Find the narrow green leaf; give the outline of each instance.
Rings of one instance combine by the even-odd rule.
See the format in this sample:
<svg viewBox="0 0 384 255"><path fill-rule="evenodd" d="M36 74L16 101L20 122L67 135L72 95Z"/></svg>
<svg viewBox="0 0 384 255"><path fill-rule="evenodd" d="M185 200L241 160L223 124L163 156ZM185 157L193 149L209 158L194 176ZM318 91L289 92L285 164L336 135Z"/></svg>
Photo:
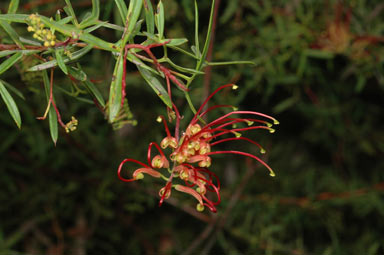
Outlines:
<svg viewBox="0 0 384 255"><path fill-rule="evenodd" d="M58 125L57 116L54 108L51 106L48 113L49 125L51 138L55 145L57 145L56 144L58 137ZM43 72L43 79L45 91L47 102L49 102L50 92L50 83L47 71L45 69ZM54 98L51 99L54 100Z"/></svg>
<svg viewBox="0 0 384 255"><path fill-rule="evenodd" d="M200 55L199 41L199 19L198 8L197 1L196 0L194 1L195 11L195 43L196 55L195 53L196 57L198 52Z"/></svg>
<svg viewBox="0 0 384 255"><path fill-rule="evenodd" d="M14 120L16 124L19 129L21 128L21 119L19 111L17 106L14 100L5 87L1 81L0 82L0 94L7 107L10 114Z"/></svg>
<svg viewBox="0 0 384 255"><path fill-rule="evenodd" d="M69 74L73 76L76 79L83 82L87 80L87 76L85 72L84 72L80 69L73 67L69 66L68 68Z"/></svg>
<svg viewBox="0 0 384 255"><path fill-rule="evenodd" d="M77 100L81 102L88 103L86 104L94 105L94 102L92 100L85 98L77 96L76 98L75 96L76 100Z"/></svg>
<svg viewBox="0 0 384 255"><path fill-rule="evenodd" d="M0 22L0 26L2 27L15 43L16 44L23 49L24 49L24 47L19 38L19 36L16 31L12 28L10 24L6 22L1 20Z"/></svg>
<svg viewBox="0 0 384 255"><path fill-rule="evenodd" d="M40 47L43 45L40 42L28 39L29 38L20 37L20 41L25 44L28 44L32 46L36 46ZM43 51L43 49L42 49L38 51Z"/></svg>
<svg viewBox="0 0 384 255"><path fill-rule="evenodd" d="M150 0L145 0L143 1L144 5L144 8L145 12L146 22L147 32L151 34L154 34L155 20L153 10L153 8Z"/></svg>
<svg viewBox="0 0 384 255"><path fill-rule="evenodd" d="M132 38L134 30L135 30L137 21L141 13L142 3L143 0L132 0L130 2L126 18L125 19L126 25L125 23L126 31L123 36L122 43L122 47L125 45L128 40Z"/></svg>
<svg viewBox="0 0 384 255"><path fill-rule="evenodd" d="M87 43L98 47L107 51L116 51L116 50L115 46L111 43L105 41L91 34L84 34L80 35L79 39Z"/></svg>
<svg viewBox="0 0 384 255"><path fill-rule="evenodd" d="M62 55L61 55L63 51L61 50L56 50L55 53L56 60L58 65L63 72L67 75L68 75L68 71L67 67L64 62Z"/></svg>
<svg viewBox="0 0 384 255"><path fill-rule="evenodd" d="M53 107L52 106L49 110L48 115L49 122L49 126L51 138L55 145L56 145L58 138L58 125L57 116L55 111Z"/></svg>
<svg viewBox="0 0 384 255"><path fill-rule="evenodd" d="M122 78L124 70L123 71L123 66L124 46L133 36L135 32L134 29L141 25L141 22L137 22L141 12L142 5L142 0L132 0L129 5L127 13L125 19L125 29L121 40L120 41L121 45L120 54L115 66L112 83L111 84L108 105L109 103L109 122L113 123L120 110L121 106L122 96Z"/></svg>
<svg viewBox="0 0 384 255"><path fill-rule="evenodd" d="M121 107L122 93L122 85L123 65L123 57L120 55L116 62L116 63L113 74L110 89L108 105L109 103L109 122L113 123L115 119L118 114Z"/></svg>
<svg viewBox="0 0 384 255"><path fill-rule="evenodd" d="M93 48L92 45L89 45L73 53L72 54L71 58L70 58L66 56L63 58L63 62L66 63L70 62L71 61L79 59L81 57L91 50ZM52 60L41 64L37 65L30 68L26 71L39 71L47 69L54 67L58 65L57 60Z"/></svg>
<svg viewBox="0 0 384 255"><path fill-rule="evenodd" d="M158 73L155 69L146 65L141 59L130 53L127 54L127 59L132 63L143 68L148 70L154 73Z"/></svg>
<svg viewBox="0 0 384 255"><path fill-rule="evenodd" d="M42 21L46 26L56 30L65 35L70 36L72 37L77 36L80 40L92 45L108 51L117 51L116 47L111 43L109 43L97 37L87 33L85 33L81 30L77 28L72 25L64 24L49 19L49 18L42 16L40 16L40 17Z"/></svg>
<svg viewBox="0 0 384 255"><path fill-rule="evenodd" d="M195 69L188 68L182 67L176 64L169 59L168 58L166 62L170 64L172 67L181 72L193 74L199 74L203 75L204 73L205 72L195 70Z"/></svg>
<svg viewBox="0 0 384 255"><path fill-rule="evenodd" d="M164 30L164 7L162 1L160 0L157 6L157 11L155 15L155 19L158 32L159 38L161 39L163 38Z"/></svg>
<svg viewBox="0 0 384 255"><path fill-rule="evenodd" d="M59 24L66 24L73 20L73 17L72 16L68 16L64 18L57 21Z"/></svg>
<svg viewBox="0 0 384 255"><path fill-rule="evenodd" d="M99 18L100 12L100 1L98 0L92 0L92 11L91 15L84 19L80 24L80 28L84 28L91 25L94 25Z"/></svg>
<svg viewBox="0 0 384 255"><path fill-rule="evenodd" d="M22 14L0 14L0 20L1 20L9 22L26 23L26 21L29 16L30 15Z"/></svg>
<svg viewBox="0 0 384 255"><path fill-rule="evenodd" d="M140 31L141 30L141 26L144 21L142 18L141 20L137 21L133 30L130 35L129 34L128 40L130 40L136 36Z"/></svg>
<svg viewBox="0 0 384 255"><path fill-rule="evenodd" d="M145 69L139 66L137 66L137 67L140 72L142 76L155 92L159 97L168 107L172 108L172 103L170 98L167 92L163 86L157 78L151 73Z"/></svg>
<svg viewBox="0 0 384 255"><path fill-rule="evenodd" d="M41 51L39 50L3 50L5 51L0 51L0 57L4 57L18 52L21 52L24 56L33 54Z"/></svg>
<svg viewBox="0 0 384 255"><path fill-rule="evenodd" d="M215 0L212 0L209 23L208 27L208 31L207 33L205 42L201 57L197 64L196 68L197 70L201 70L202 67L205 60L206 56L208 52L209 44L210 44L212 28L213 20L215 5Z"/></svg>
<svg viewBox="0 0 384 255"><path fill-rule="evenodd" d="M9 58L5 60L5 61L0 64L0 76L3 73L16 63L16 62L20 60L22 56L22 54L21 52L17 52Z"/></svg>
<svg viewBox="0 0 384 255"><path fill-rule="evenodd" d="M2 82L4 86L6 86L8 89L9 90L18 96L22 99L25 100L25 98L21 92L17 89L7 82L3 80L0 80L0 82Z"/></svg>
<svg viewBox="0 0 384 255"><path fill-rule="evenodd" d="M119 31L124 31L124 27L117 25L106 22L101 21L97 21L97 23L101 24L102 27L113 29Z"/></svg>
<svg viewBox="0 0 384 255"><path fill-rule="evenodd" d="M178 46L183 44L189 41L187 40L189 39L183 38L176 38L172 39L164 39L161 41L166 41L170 40L170 42L166 45L169 46Z"/></svg>
<svg viewBox="0 0 384 255"><path fill-rule="evenodd" d="M105 24L108 22L101 22L97 21L96 23L95 21L96 25L91 26L85 29L84 30L85 33L90 33L98 29L99 28L104 26L105 28Z"/></svg>
<svg viewBox="0 0 384 255"><path fill-rule="evenodd" d="M87 80L83 82L83 83L91 95L96 98L96 99L100 105L104 108L105 106L105 102L101 94L101 93L93 83L88 79Z"/></svg>
<svg viewBox="0 0 384 255"><path fill-rule="evenodd" d="M118 8L121 18L121 19L124 23L125 18L126 20L128 9L127 11L127 7L124 1L125 0L115 0L115 2Z"/></svg>
<svg viewBox="0 0 384 255"><path fill-rule="evenodd" d="M11 1L8 8L8 14L15 14L19 6L19 0L11 0Z"/></svg>
<svg viewBox="0 0 384 255"><path fill-rule="evenodd" d="M183 49L179 47L175 46L168 46L171 48L180 52L181 52L186 55L197 60L200 58L194 54ZM191 47L195 48L194 46Z"/></svg>
<svg viewBox="0 0 384 255"><path fill-rule="evenodd" d="M256 65L256 63L252 61L248 61L244 60L245 61L229 61L213 62L207 62L206 61L207 65L212 66L231 65L236 65L245 64Z"/></svg>
<svg viewBox="0 0 384 255"><path fill-rule="evenodd" d="M70 0L65 0L65 1L67 5L65 9L66 10L70 13L69 14L68 16L72 16L74 18L74 22L77 27L79 25L74 11L71 3Z"/></svg>
<svg viewBox="0 0 384 255"><path fill-rule="evenodd" d="M196 58L199 60L200 60L202 55L201 52L197 50L197 49L193 44L191 47L192 52L194 53Z"/></svg>

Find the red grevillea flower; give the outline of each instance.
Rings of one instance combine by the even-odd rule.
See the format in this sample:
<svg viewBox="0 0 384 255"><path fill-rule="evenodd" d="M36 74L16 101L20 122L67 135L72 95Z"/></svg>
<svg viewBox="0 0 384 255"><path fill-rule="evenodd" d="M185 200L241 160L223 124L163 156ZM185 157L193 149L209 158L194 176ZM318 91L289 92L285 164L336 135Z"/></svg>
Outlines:
<svg viewBox="0 0 384 255"><path fill-rule="evenodd" d="M210 99L221 90L228 87L237 88L235 84L229 84L221 86L217 89L205 100L188 125L185 131L180 136L179 127L179 123L181 118L175 105L176 121L174 136L171 134L166 121L162 115L158 119L159 122L163 122L167 136L161 141L160 146L154 142L150 143L148 148L147 157L148 165L134 159L124 159L120 164L118 170L118 176L122 181L129 182L143 179L145 174L166 181L165 186L159 190L160 201L159 206L166 199L170 197L172 188L180 192L187 193L193 196L198 202L196 209L201 212L207 206L211 211L216 212L216 207L220 202L220 182L218 177L209 169L212 163L212 156L219 154L237 154L252 158L256 160L266 167L269 171L271 176L275 176L273 170L262 160L257 156L251 153L234 150L214 150L215 146L222 143L233 141L244 141L252 144L259 148L261 154L266 153L260 144L248 138L242 136L242 132L257 129L263 129L272 133L275 131L272 126L280 123L275 118L255 111L240 111L229 105L217 105L210 107L204 111L203 109ZM231 111L210 122L203 121L202 117L211 111L219 108L231 108ZM132 162L141 166L134 171L131 178L127 178L123 177L123 166L128 162ZM152 158L152 147L155 147L158 153ZM165 149L171 150L168 159L164 153ZM209 193L213 193L217 198L212 201Z"/></svg>

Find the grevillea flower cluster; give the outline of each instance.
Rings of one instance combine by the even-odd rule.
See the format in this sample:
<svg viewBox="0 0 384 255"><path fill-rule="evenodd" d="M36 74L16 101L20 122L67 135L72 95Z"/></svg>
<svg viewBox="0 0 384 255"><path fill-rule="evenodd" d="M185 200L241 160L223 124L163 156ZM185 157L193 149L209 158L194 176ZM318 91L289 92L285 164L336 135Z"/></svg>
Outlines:
<svg viewBox="0 0 384 255"><path fill-rule="evenodd" d="M165 117L159 116L157 120L163 123L165 128L166 136L159 145L154 142L150 142L147 153L147 164L134 159L128 158L123 160L120 164L118 170L118 176L122 181L129 182L136 181L144 178L145 175L164 180L166 184L159 191L160 200L159 205L166 199L170 197L172 189L192 195L198 202L196 209L202 212L206 206L213 212L217 212L216 207L220 202L220 182L218 176L210 170L212 162L212 156L219 154L237 154L252 158L256 160L266 167L269 171L271 176L275 176L273 170L262 160L257 156L251 153L234 150L214 150L218 144L234 141L242 141L250 143L258 147L261 154L266 153L260 144L248 138L242 136L242 132L258 129L264 129L272 133L276 131L271 127L279 123L275 118L255 111L240 111L230 105L217 105L204 109L210 99L221 90L230 87L235 90L237 86L233 84L228 84L222 86L217 89L205 100L192 119L184 132L180 133L179 127L181 118L179 112L175 106L176 121L174 134L172 135L168 127ZM219 108L229 108L231 111L210 122L203 121L203 117L208 113ZM140 167L135 170L130 178L126 178L127 173L123 173L123 167L128 161L139 165ZM156 150L157 154L153 156L152 151L153 146ZM163 150L171 151L167 157ZM212 196L216 197L212 202Z"/></svg>

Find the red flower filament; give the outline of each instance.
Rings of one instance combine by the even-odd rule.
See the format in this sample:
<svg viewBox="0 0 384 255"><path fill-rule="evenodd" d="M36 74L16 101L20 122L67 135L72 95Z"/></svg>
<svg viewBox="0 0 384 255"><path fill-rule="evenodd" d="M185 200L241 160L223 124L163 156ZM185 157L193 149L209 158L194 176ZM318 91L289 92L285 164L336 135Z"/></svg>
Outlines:
<svg viewBox="0 0 384 255"><path fill-rule="evenodd" d="M209 169L212 163L211 156L218 154L236 154L252 158L256 160L266 167L269 171L271 176L275 176L273 170L261 159L256 155L246 152L234 150L224 150L222 151L212 150L217 144L233 141L244 141L252 144L258 147L262 155L265 151L260 144L248 138L242 136L242 132L257 129L263 129L268 130L271 134L275 131L272 127L273 124L280 124L275 118L255 111L240 111L229 105L218 105L210 107L203 112L203 109L210 99L221 90L228 87L237 88L237 86L232 84L228 84L220 87L213 92L202 104L190 122L185 131L179 136L179 122L181 118L175 106L176 118L175 136L172 136L164 117L160 115L157 122L163 122L167 136L161 141L160 146L156 142L151 142L148 148L147 157L148 165L134 159L126 159L121 162L118 169L118 176L122 181L129 182L143 179L145 174L153 177L162 179L166 181L165 186L159 190L160 201L159 206L166 199L170 197L172 189L189 194L195 198L198 202L196 209L202 212L206 206L213 212L217 212L216 207L221 202L220 193L220 182L218 177ZM221 108L232 108L233 110L208 123L203 122L201 118L209 112ZM122 176L123 167L126 162L132 162L142 166L133 172L132 177L128 179ZM159 153L152 158L152 149L154 146ZM163 151L168 148L171 150L168 159ZM261 117L263 119L235 117L237 116L245 116ZM209 193L213 193L217 198L213 202ZM236 125L243 125L237 128Z"/></svg>

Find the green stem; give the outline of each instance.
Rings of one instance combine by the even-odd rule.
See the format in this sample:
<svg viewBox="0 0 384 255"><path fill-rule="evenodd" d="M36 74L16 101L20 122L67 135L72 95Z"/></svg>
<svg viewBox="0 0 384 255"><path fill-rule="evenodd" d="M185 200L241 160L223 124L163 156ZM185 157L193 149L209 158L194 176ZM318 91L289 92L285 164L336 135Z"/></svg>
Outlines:
<svg viewBox="0 0 384 255"><path fill-rule="evenodd" d="M184 94L190 108L193 113L196 114L197 112L192 102L188 92L186 91L185 90ZM189 82L188 80L188 82L187 85Z"/></svg>
<svg viewBox="0 0 384 255"><path fill-rule="evenodd" d="M189 106L191 110L194 114L195 116L197 112L197 111L194 106L192 102L188 92L186 91L185 93L184 91L185 97L187 100ZM204 124L206 124L206 122L199 116L196 117Z"/></svg>
<svg viewBox="0 0 384 255"><path fill-rule="evenodd" d="M225 65L242 64L248 64L255 65L255 62L251 61L224 61L222 62L208 62L207 65L210 66L216 66Z"/></svg>

